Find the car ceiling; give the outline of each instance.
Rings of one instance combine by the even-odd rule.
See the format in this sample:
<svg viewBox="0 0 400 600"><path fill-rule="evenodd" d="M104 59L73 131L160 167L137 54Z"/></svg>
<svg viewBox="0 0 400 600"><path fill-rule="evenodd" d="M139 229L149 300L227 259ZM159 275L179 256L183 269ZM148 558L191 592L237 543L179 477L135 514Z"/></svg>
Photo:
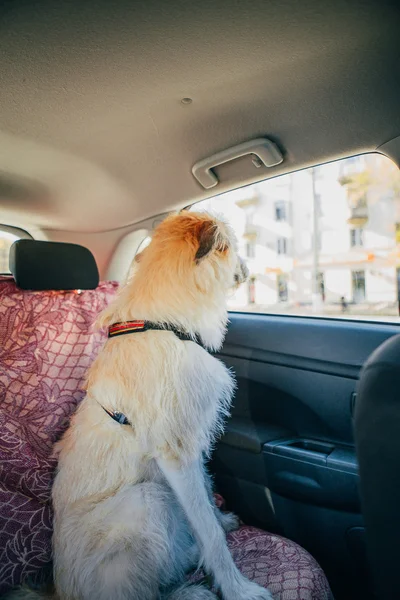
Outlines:
<svg viewBox="0 0 400 600"><path fill-rule="evenodd" d="M334 158L374 149L400 135L400 35L400 8L396 2L301 0L204 1L173 0L138 2L103 1L78 2L30 1L5 1L0 8L0 218L4 223L33 225L49 232L87 232L93 234L124 228L143 219L249 182ZM277 167L256 169L249 159L241 159L219 169L220 185L205 192L190 173L193 163L227 147L261 136L268 136L281 147L286 160ZM180 103L185 96L193 99L191 104Z"/></svg>

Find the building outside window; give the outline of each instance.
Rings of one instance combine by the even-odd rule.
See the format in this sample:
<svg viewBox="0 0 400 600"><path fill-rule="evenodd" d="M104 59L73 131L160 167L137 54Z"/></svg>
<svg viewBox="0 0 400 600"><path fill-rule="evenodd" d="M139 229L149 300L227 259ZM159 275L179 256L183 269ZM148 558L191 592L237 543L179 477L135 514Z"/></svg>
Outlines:
<svg viewBox="0 0 400 600"><path fill-rule="evenodd" d="M248 285L236 290L228 301L232 310L245 310L251 303L251 312L353 318L380 320L399 316L400 276L400 174L396 166L382 155L368 154L362 157L345 159L267 180L246 188L218 196L193 206L196 211L203 205L204 209L222 213L233 226L239 241L239 253L249 261L252 275L256 277L256 295L250 294ZM315 171L316 187L310 175L311 171ZM252 212L251 224L246 216ZM276 277L278 273L288 277Z"/></svg>

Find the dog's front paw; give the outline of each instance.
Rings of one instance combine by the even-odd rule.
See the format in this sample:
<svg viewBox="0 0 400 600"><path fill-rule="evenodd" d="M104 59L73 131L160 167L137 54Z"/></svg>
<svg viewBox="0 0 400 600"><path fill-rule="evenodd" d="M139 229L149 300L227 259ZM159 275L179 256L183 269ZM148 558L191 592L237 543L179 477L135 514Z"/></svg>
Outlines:
<svg viewBox="0 0 400 600"><path fill-rule="evenodd" d="M219 515L219 520L222 527L226 533L237 530L239 527L240 521L238 516L231 512L222 513L222 511Z"/></svg>
<svg viewBox="0 0 400 600"><path fill-rule="evenodd" d="M262 587L255 583L243 578L239 585L234 590L228 591L222 591L222 595L225 600L274 600L272 594L266 589Z"/></svg>

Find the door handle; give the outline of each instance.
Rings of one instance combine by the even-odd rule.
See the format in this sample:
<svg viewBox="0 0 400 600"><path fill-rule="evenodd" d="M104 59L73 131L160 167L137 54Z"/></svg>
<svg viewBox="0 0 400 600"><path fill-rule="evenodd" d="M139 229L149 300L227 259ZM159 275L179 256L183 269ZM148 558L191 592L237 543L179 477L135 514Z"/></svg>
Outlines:
<svg viewBox="0 0 400 600"><path fill-rule="evenodd" d="M293 459L297 460L301 460L312 463L326 466L329 455L334 451L334 445L316 440L296 439L273 441L264 445L264 452L271 453Z"/></svg>
<svg viewBox="0 0 400 600"><path fill-rule="evenodd" d="M266 138L259 138L231 147L199 161L193 166L192 173L203 188L209 189L217 185L219 181L212 169L218 166L242 157L248 155L253 155L257 158L253 162L257 168L263 165L269 168L280 164L283 160L283 155L275 143Z"/></svg>

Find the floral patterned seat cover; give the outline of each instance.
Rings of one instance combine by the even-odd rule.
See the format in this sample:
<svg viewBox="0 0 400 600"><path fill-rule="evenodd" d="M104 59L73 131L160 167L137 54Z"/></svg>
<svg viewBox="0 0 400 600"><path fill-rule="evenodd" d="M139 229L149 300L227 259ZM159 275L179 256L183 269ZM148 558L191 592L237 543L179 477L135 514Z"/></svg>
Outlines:
<svg viewBox="0 0 400 600"><path fill-rule="evenodd" d="M11 278L0 278L0 575L0 597L8 590L27 579L36 580L48 571L51 561L52 516L50 498L52 480L56 464L51 456L53 444L65 428L72 413L83 396L82 385L86 371L105 340L104 334L92 330L94 318L108 303L117 291L117 283L101 282L97 289L78 292L25 292L18 289ZM239 530L228 535L228 542L236 562L245 575L270 589L276 600L327 600L331 598L329 586L323 572L314 559L304 550L292 542L252 527L242 526Z"/></svg>

